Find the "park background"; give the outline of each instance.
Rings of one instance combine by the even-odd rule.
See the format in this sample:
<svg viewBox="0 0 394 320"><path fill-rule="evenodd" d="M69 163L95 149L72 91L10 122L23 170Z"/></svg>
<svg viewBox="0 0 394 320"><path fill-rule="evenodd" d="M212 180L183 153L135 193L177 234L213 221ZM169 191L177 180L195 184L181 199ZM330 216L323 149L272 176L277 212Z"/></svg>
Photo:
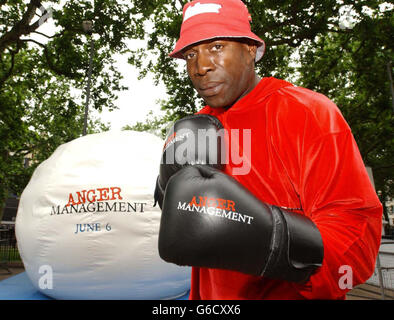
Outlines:
<svg viewBox="0 0 394 320"><path fill-rule="evenodd" d="M186 73L184 61L168 57L178 37L182 18L183 0L86 0L78 1L0 0L0 221L11 224L15 216L19 198L36 167L51 155L57 147L83 135L111 130L128 130L147 131L163 137L168 123L194 113L203 106L203 102L194 90ZM339 0L296 1L276 0L244 0L252 17L251 25L253 32L266 41L266 53L255 67L261 77L276 77L324 94L337 104L352 130L365 164L370 170L377 193L384 208L384 235L394 237L393 217L394 213L394 107L393 64L394 5L392 1L364 0L353 1Z"/></svg>

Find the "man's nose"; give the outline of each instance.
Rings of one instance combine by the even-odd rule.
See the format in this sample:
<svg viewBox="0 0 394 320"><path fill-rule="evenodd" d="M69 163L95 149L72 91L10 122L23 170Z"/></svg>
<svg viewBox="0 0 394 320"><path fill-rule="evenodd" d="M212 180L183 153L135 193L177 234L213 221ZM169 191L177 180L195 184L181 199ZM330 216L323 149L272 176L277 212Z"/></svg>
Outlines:
<svg viewBox="0 0 394 320"><path fill-rule="evenodd" d="M200 52L197 57L197 66L196 71L197 75L202 76L206 75L208 72L214 70L214 64L212 60L212 57L208 54Z"/></svg>

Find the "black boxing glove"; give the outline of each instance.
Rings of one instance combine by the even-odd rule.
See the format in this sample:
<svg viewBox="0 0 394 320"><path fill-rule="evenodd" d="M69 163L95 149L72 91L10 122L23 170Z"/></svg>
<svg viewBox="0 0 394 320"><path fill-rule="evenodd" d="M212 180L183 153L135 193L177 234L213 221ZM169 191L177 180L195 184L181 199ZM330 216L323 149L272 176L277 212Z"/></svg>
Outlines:
<svg viewBox="0 0 394 320"><path fill-rule="evenodd" d="M214 268L233 270L248 274L295 282L305 282L323 262L323 245L320 232L311 220L302 215L285 211L277 207L263 203L232 177L209 166L196 165L184 168L172 176L167 185L164 198L159 235L159 254L163 260L180 265Z"/></svg>
<svg viewBox="0 0 394 320"><path fill-rule="evenodd" d="M224 168L224 154L223 127L220 121L216 117L205 114L198 114L183 118L175 122L168 134L164 146L160 166L159 176L157 178L154 196L155 201L154 206L158 203L161 209L162 207L163 195L169 178L175 173L182 168L189 165L200 164L207 164L220 170Z"/></svg>

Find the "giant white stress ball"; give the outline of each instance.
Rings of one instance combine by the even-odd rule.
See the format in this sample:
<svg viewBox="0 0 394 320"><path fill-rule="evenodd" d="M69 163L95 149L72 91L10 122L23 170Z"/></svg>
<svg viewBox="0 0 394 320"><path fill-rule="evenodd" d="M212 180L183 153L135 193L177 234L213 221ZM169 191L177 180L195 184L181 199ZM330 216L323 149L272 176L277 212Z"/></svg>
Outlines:
<svg viewBox="0 0 394 320"><path fill-rule="evenodd" d="M27 273L34 286L44 294L57 299L170 299L185 294L190 286L190 268L181 267L164 262L158 255L158 236L161 212L159 206L153 207L154 202L153 197L163 144L161 139L151 134L132 131L123 131L88 135L62 145L45 161L38 166L21 196L16 221L16 234L19 251Z"/></svg>

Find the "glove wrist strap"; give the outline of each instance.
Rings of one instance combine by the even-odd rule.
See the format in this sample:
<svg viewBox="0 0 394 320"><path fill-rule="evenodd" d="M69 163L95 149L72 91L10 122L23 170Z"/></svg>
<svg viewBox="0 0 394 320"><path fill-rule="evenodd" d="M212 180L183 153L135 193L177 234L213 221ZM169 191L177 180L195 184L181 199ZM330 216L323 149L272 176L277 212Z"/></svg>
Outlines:
<svg viewBox="0 0 394 320"><path fill-rule="evenodd" d="M261 275L269 278L280 279L293 282L302 283L308 281L311 275L322 265L324 250L322 239L319 231L313 222L305 216L281 210L277 207L272 206L273 226L273 233L271 241L271 251L266 265Z"/></svg>

